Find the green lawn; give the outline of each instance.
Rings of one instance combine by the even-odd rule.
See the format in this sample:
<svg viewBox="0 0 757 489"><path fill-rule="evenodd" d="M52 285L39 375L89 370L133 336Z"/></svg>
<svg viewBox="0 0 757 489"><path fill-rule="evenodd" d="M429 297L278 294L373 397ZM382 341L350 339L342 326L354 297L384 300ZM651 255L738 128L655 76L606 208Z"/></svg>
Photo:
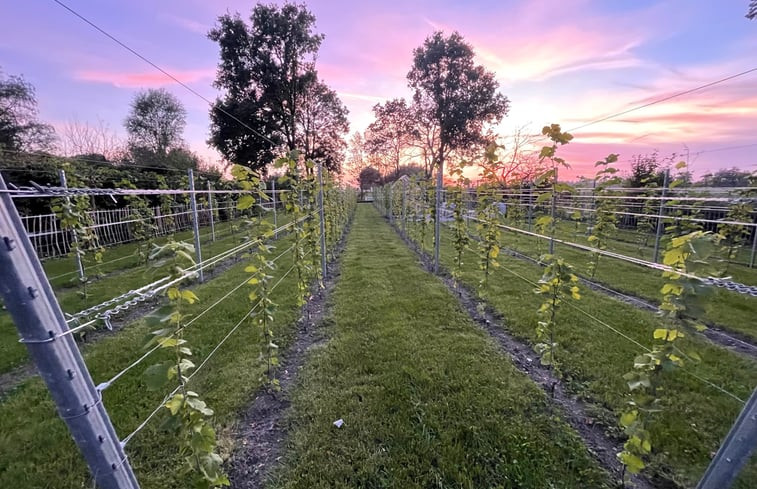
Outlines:
<svg viewBox="0 0 757 489"><path fill-rule="evenodd" d="M711 324L715 324L757 340L757 324L754 319L757 315L757 298L723 289L711 288L712 294L701 297L706 314L700 319ZM593 280L611 287L619 291L638 296L654 303L660 303L660 290L663 284L662 272L614 258L602 256L600 260L597 272ZM547 251L548 244L547 240L524 235L513 231L502 230L502 244L534 258ZM592 258L592 253L562 244L556 242L555 250L570 261L575 266L578 273L588 277L588 265ZM728 273L734 280L749 284L757 284L757 271L736 265L732 265ZM585 234L573 235L567 231L572 227L569 223L562 222L557 237L589 247ZM633 245L616 246L615 242L609 249L633 257L638 256ZM660 253L661 257L664 247Z"/></svg>
<svg viewBox="0 0 757 489"><path fill-rule="evenodd" d="M653 428L654 454L651 472L673 480L686 488L694 485L741 409L742 404L681 370L669 374L665 387L670 397L670 405L659 416ZM597 405L596 415L614 426L618 415L624 407L628 390L622 375L632 369L634 357L641 352L639 347L579 312L564 306L558 314L558 340L568 389ZM502 254L499 258L501 265L490 279L488 290L482 291L486 301L504 317L504 322L509 332L529 343L535 343L536 310L543 299L533 293L533 286L518 278L515 273L535 282L541 275L542 267ZM687 370L728 390L742 399L748 398L757 383L757 362L713 345L701 337L688 337L683 340L683 349L694 349L702 356L702 364L688 366ZM575 304L634 340L647 346L651 345L652 331L660 324L657 316L591 290L582 290L582 299ZM462 282L476 290L482 276L475 253L468 249L465 253ZM626 275L626 270L616 263L608 261L601 265L608 275L631 285L640 278ZM450 231L444 228L442 243L442 263L452 268L454 252ZM752 488L757 482L757 464L751 463L735 487ZM503 245L513 245L513 233L503 232ZM432 241L428 238L425 248L430 250Z"/></svg>
<svg viewBox="0 0 757 489"><path fill-rule="evenodd" d="M573 430L553 414L543 391L517 370L487 335L477 328L440 281L420 269L414 256L368 204L360 204L342 263L342 273L333 296L333 314L328 323L331 341L311 354L293 395L286 455L270 486L284 488L418 488L441 487L478 488L602 488L609 483ZM345 426L338 430L330 423L343 417Z"/></svg>
<svg viewBox="0 0 757 489"><path fill-rule="evenodd" d="M87 286L88 297L84 298L79 294L80 290L53 284L56 295L64 312L72 314L134 289L150 283L166 275L166 268L155 268L151 265L136 266L137 260L133 258L137 244L131 243L108 249L105 254L105 261L112 258L129 257L113 264L114 268L105 276L96 280ZM26 362L28 358L26 347L18 342L17 331L9 315L3 311L0 315L0 373L6 372ZM239 232L234 235L228 232L221 236L218 228L217 241L210 241L209 237L202 245L203 260L207 260L240 244L243 233ZM49 275L75 266L72 257L45 263ZM175 239L193 243L191 233L184 232L176 234ZM281 226L290 220L287 217L282 215L279 220ZM165 242L168 238L162 238L155 243Z"/></svg>

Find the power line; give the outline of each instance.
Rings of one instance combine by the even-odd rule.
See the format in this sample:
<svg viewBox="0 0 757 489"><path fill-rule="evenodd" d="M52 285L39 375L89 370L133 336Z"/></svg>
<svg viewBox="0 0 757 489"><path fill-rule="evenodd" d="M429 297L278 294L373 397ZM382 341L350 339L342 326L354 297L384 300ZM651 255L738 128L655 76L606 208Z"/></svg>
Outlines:
<svg viewBox="0 0 757 489"><path fill-rule="evenodd" d="M757 71L757 66L745 71L722 78L696 87L654 100L650 102L627 109L590 121L569 130L567 132L571 133L598 123L606 121L632 112L658 104L666 101L702 90Z"/></svg>
<svg viewBox="0 0 757 489"><path fill-rule="evenodd" d="M59 0L52 0L56 3L102 34L157 70L208 104L213 107L213 102L171 74L143 55L97 25L61 1ZM278 146L271 139L257 131L235 116L224 109L219 107L214 108L234 120L254 134L274 146Z"/></svg>

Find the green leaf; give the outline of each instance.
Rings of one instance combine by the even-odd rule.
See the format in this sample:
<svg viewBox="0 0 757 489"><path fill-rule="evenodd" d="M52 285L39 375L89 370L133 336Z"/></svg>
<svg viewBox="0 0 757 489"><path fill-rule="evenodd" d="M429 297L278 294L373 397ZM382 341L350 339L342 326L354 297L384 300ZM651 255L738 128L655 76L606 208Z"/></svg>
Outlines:
<svg viewBox="0 0 757 489"><path fill-rule="evenodd" d="M624 451L619 454L619 458L621 462L626 466L631 473L636 474L641 472L645 466L644 462L638 456L626 451Z"/></svg>
<svg viewBox="0 0 757 489"><path fill-rule="evenodd" d="M628 427L636 421L638 415L638 411L634 410L633 411L627 412L622 415L620 419L620 424L624 427Z"/></svg>
<svg viewBox="0 0 757 489"><path fill-rule="evenodd" d="M164 386L168 381L168 371L172 365L172 362L165 362L163 363L153 365L147 368L144 373L145 384L149 390L154 391L158 390Z"/></svg>
<svg viewBox="0 0 757 489"><path fill-rule="evenodd" d="M255 198L251 195L245 194L240 197L237 203L237 210L244 210L248 209L253 206L256 202Z"/></svg>
<svg viewBox="0 0 757 489"><path fill-rule="evenodd" d="M166 402L165 407L168 408L172 415L175 416L179 411L183 405L184 400L184 396L180 393L176 393L170 400Z"/></svg>
<svg viewBox="0 0 757 489"><path fill-rule="evenodd" d="M194 304L195 302L199 301L199 298L190 290L182 290L181 293L181 298L186 302L190 304Z"/></svg>

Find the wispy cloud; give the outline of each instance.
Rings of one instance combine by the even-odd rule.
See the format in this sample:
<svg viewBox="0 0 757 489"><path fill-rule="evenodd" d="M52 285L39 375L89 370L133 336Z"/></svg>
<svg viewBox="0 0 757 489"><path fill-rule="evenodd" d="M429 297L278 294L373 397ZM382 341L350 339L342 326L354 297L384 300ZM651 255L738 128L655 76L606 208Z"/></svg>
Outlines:
<svg viewBox="0 0 757 489"><path fill-rule="evenodd" d="M110 84L119 88L132 88L137 87L152 88L172 85L177 83L162 73L156 71L136 72L119 72L95 70L79 70L74 73L74 78L80 81ZM165 70L183 83L192 83L214 79L215 74L215 69L196 69L190 70L169 69Z"/></svg>
<svg viewBox="0 0 757 489"><path fill-rule="evenodd" d="M181 16L167 14L162 16L165 19L174 24L179 26L185 30L205 36L211 30L212 26L196 20Z"/></svg>

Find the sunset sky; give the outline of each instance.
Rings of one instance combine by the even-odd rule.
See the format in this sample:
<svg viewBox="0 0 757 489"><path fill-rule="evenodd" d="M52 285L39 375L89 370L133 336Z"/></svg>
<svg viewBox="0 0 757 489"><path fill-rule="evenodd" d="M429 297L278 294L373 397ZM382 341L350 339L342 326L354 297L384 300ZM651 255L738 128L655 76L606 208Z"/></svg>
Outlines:
<svg viewBox="0 0 757 489"><path fill-rule="evenodd" d="M319 75L338 92L350 111L351 130L363 130L371 120L371 107L378 102L411 94L405 85L413 51L433 30L458 31L475 47L479 62L497 73L502 92L510 98L513 107L499 130L504 134L527 123L537 133L545 123L560 123L565 129L677 92L757 67L757 21L746 20L747 0L596 1L582 0L539 1L400 1L362 2L312 1L307 4L317 18L317 30L325 35L318 62ZM73 119L94 122L100 119L119 132L136 90L163 86L181 99L189 112L186 139L193 150L214 160L219 158L205 143L208 132L208 105L49 0L4 1L0 9L0 68L7 74L21 74L37 88L41 118L58 127ZM575 139L564 152L575 174L593 175L593 162L612 152L620 153L623 169L634 153L690 151L691 167L697 176L717 168L737 166L754 172L757 165L757 71L737 79L574 132ZM253 2L198 0L67 0L72 7L210 99L218 94L212 86L218 55L216 45L205 36L219 14L237 11L248 18Z"/></svg>

